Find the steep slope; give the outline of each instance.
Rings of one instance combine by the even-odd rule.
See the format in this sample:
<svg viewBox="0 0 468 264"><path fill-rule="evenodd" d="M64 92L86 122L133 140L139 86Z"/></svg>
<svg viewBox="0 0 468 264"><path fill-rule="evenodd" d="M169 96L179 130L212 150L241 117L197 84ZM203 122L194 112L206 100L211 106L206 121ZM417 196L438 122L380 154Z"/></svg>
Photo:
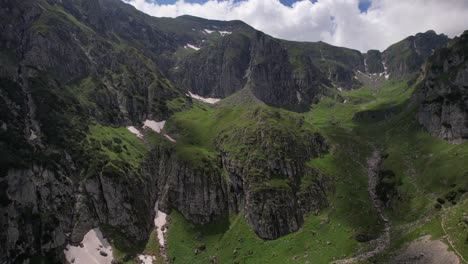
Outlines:
<svg viewBox="0 0 468 264"><path fill-rule="evenodd" d="M466 30L461 36L451 41L448 47L437 50L434 55L429 58L424 68L421 87L414 96L414 100L419 104L418 120L432 135L453 143L462 143L468 139L468 60L466 59L468 55L468 33Z"/></svg>
<svg viewBox="0 0 468 264"><path fill-rule="evenodd" d="M224 230L220 257L230 261L243 240L238 237L238 232L246 235L246 240L263 252L257 257L277 261L267 248L271 244L282 252L297 233L296 250L280 255L283 262L312 247L316 250L329 246L319 260L325 262L364 249L357 243L375 238L382 227L368 198L361 166L376 139L368 136L370 132L385 135L385 129L377 130L367 125L387 121L398 115L414 116L414 112L402 111L409 90L385 89L374 98L371 90L345 91L359 88L375 75L391 88L400 86L383 78L379 62L392 56L371 51L366 54L321 43L301 43L278 40L258 31L239 21L222 22L184 16L175 19L151 17L118 0L29 0L23 1L3 0L0 9L0 208L0 262L14 263L35 260L52 263L64 261L63 251L68 243L77 246L90 229L100 227L111 240L115 259L132 261L145 251L146 243L154 229L155 209L163 211L197 226L214 224L229 217L236 219L232 230ZM430 59L417 102L423 102L418 118L433 134L457 143L465 141L466 123L466 102L465 36ZM400 51L418 54L417 59L396 59L395 79L415 72L432 48L443 45L444 38L428 32L427 37L419 36L414 51L410 44L391 48L397 58ZM452 183L465 186L462 176L464 144L454 150L440 143L445 152L457 157L439 156L436 163L445 161L461 170L448 175L448 182L437 181L430 172L421 171L443 187L435 193L444 195ZM396 203L395 177L404 176L381 172L381 195L387 204ZM228 103L209 106L187 96L188 91L204 96L217 97L238 96ZM168 252L177 252L178 246L184 246L182 259L191 260L194 248L172 237ZM208 244L206 252L195 258L206 263L209 253L218 254L213 244ZM166 119L167 127L155 129L152 124ZM422 150L421 163L428 162L429 151ZM321 243L310 244L315 233ZM241 258L255 258L247 250ZM414 120L397 119L405 126ZM405 146L411 143L411 138L403 137ZM390 149L393 138L384 141ZM269 240L280 238L269 244L258 237ZM148 252L157 256L158 249ZM446 72L450 81L444 82Z"/></svg>
<svg viewBox="0 0 468 264"><path fill-rule="evenodd" d="M149 188L151 179L139 170L146 148L126 130L94 125L96 120L105 124L123 125L149 118L161 118L168 115L167 100L180 94L163 76L153 62L145 57L140 50L120 39L114 34L112 38L101 32L100 23L92 18L92 13L101 11L94 1L82 1L83 9L77 9L87 14L82 23L65 10L79 8L78 2L65 1L57 5L52 1L3 1L1 7L2 18L1 43L1 57L7 59L0 65L1 91L1 165L2 205L1 226L1 262L21 262L33 256L49 256L56 261L61 260L63 248L68 241L78 243L89 229L99 224L107 224L116 227L135 241L146 240L150 232L155 198L154 190ZM146 196L144 200L135 199L142 194Z"/></svg>
<svg viewBox="0 0 468 264"><path fill-rule="evenodd" d="M446 45L450 38L442 34L438 35L433 31L431 30L424 33L419 33L414 36L407 37L403 40L392 45L383 52L383 60L387 73L394 77L399 77L419 71L425 60L437 49Z"/></svg>

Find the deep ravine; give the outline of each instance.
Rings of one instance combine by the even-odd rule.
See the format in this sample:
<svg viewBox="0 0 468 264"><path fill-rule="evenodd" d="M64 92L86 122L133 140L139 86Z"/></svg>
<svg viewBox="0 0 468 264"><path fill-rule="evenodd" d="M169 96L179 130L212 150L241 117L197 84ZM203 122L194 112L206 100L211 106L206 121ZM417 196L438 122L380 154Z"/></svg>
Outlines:
<svg viewBox="0 0 468 264"><path fill-rule="evenodd" d="M389 246L390 242L390 232L391 224L389 220L385 217L384 212L384 207L376 192L376 187L378 183L379 179L379 170L382 160L381 150L374 150L371 156L367 160L368 189L368 192L376 212L377 212L379 218L384 224L384 230L382 234L376 239L371 241L373 248L372 250L362 253L350 258L339 260L332 263L339 264L356 263L364 261L381 253Z"/></svg>

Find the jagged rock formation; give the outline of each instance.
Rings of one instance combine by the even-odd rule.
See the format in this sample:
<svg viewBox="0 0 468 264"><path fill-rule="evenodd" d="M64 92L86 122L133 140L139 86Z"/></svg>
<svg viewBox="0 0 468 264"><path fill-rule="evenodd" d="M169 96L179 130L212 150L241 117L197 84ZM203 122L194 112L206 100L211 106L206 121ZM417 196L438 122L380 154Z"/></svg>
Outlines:
<svg viewBox="0 0 468 264"><path fill-rule="evenodd" d="M441 34L439 35L431 30L424 33L419 33L414 36L410 36L399 42L392 45L383 52L382 56L388 73L393 77L401 77L408 74L418 72L426 59L437 49L446 45L449 40L448 36Z"/></svg>
<svg viewBox="0 0 468 264"><path fill-rule="evenodd" d="M280 41L260 32L256 32L250 28L244 27L239 30L223 37L210 46L203 48L199 51L184 58L172 72L172 79L182 87L195 93L210 97L225 97L245 88L251 89L253 95L268 105L296 110L306 109L310 103L317 102L319 97L330 84L321 74L308 57L299 57L292 64L287 50Z"/></svg>
<svg viewBox="0 0 468 264"><path fill-rule="evenodd" d="M90 228L103 224L115 228L133 241L146 240L152 225L154 203L159 199L162 210L178 209L188 220L202 225L230 211L244 213L248 223L261 238L273 239L296 230L301 226L304 214L317 211L327 206L326 191L333 186L316 171L306 166L306 161L320 156L328 150L325 140L296 117L282 115L266 107L250 111L244 124L233 124L231 130L217 134L215 155L201 155L200 160L190 160L172 146L158 145L154 150L138 152L138 162L122 160L118 154L129 150L118 146L111 151L112 139L90 139L90 127L97 124L118 127L139 123L147 119L165 119L178 110L177 100L190 103L184 94L189 90L204 96L223 98L240 91L270 106L302 111L334 89L354 89L362 85L355 77L356 72L379 73L386 71L397 77L415 72L432 50L445 44L447 38L431 32L416 35L382 53L370 51L365 55L355 50L336 47L323 43L302 43L279 40L257 31L240 21L220 22L185 16L174 19L149 17L119 0L2 0L0 7L0 166L0 255L0 263L25 262L35 256L50 257L49 261L61 261L64 244L78 242ZM456 143L467 139L466 94L466 33L448 48L436 53L426 67L424 84L417 97L421 105L418 116L420 121L432 134Z"/></svg>
<svg viewBox="0 0 468 264"><path fill-rule="evenodd" d="M221 170L213 160L208 157L204 157L198 162L185 160L177 156L173 146L160 145L152 151L148 157L149 168L148 172L156 179L155 187L157 188L159 207L164 210L176 209L183 214L185 218L197 224L205 224L227 213L228 208L227 187L223 176Z"/></svg>
<svg viewBox="0 0 468 264"><path fill-rule="evenodd" d="M257 98L269 105L279 107L285 107L298 110L302 108L306 108L313 102L318 100L317 96L321 94L323 89L322 85L326 84L325 79L321 77L313 64L307 61L302 61L303 69L295 74L293 66L289 62L289 58L287 50L283 48L280 42L262 33L257 33L254 38L254 42L251 48L251 56L250 67L248 70L248 80L247 84Z"/></svg>
<svg viewBox="0 0 468 264"><path fill-rule="evenodd" d="M454 39L447 47L436 51L434 55L429 58L424 68L422 85L412 98L419 103L418 117L419 123L423 125L432 135L443 139L453 143L462 143L468 139L468 32L466 31L459 37Z"/></svg>
<svg viewBox="0 0 468 264"><path fill-rule="evenodd" d="M366 72L371 74L380 73L384 72L385 70L384 66L382 62L382 57L380 51L376 50L369 50L366 55L365 60L365 62Z"/></svg>

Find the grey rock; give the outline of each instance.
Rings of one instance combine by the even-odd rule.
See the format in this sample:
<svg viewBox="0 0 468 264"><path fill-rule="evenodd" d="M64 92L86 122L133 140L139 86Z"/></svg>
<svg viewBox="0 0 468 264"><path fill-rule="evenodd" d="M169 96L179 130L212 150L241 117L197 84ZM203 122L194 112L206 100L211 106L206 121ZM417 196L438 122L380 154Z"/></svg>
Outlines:
<svg viewBox="0 0 468 264"><path fill-rule="evenodd" d="M465 142L468 138L468 63L466 51L466 46L468 46L468 31L461 35L461 36L453 40L447 48L436 51L434 55L430 57L424 68L422 86L413 96L413 103L419 107L417 116L419 123L427 129L431 135L441 138L451 143L458 144Z"/></svg>

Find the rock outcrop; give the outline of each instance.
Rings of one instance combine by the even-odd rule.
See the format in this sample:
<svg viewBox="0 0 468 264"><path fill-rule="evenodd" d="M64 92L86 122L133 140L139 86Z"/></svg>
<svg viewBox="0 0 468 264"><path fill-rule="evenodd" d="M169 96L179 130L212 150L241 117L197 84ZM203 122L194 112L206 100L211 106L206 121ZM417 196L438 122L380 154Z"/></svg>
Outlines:
<svg viewBox="0 0 468 264"><path fill-rule="evenodd" d="M468 36L468 32L465 31L460 37L456 38L445 48L436 51L434 55L429 58L424 68L423 79L420 89L415 92L413 98L419 106L417 117L420 124L424 126L429 132L432 135L456 144L464 142L468 139Z"/></svg>
<svg viewBox="0 0 468 264"><path fill-rule="evenodd" d="M383 52L383 62L385 65L387 73L392 77L396 77L398 78L410 74L418 72L425 61L436 49L444 47L450 39L445 34L437 34L431 30L424 33L419 33L414 36L407 37L403 40L392 45Z"/></svg>
<svg viewBox="0 0 468 264"><path fill-rule="evenodd" d="M382 55L380 51L376 50L369 50L366 54L365 62L366 72L372 74L377 74L385 72L385 69L382 60Z"/></svg>
<svg viewBox="0 0 468 264"><path fill-rule="evenodd" d="M148 172L155 178L159 204L160 209L167 211L171 209L177 209L187 219L196 224L205 224L223 215L227 214L228 210L228 198L225 179L220 169L217 165L215 159L208 157L203 157L196 161L186 159L197 159L196 155L202 155L199 153L193 153L194 156L183 158L179 156L172 146L161 145L152 150L148 158L149 168Z"/></svg>
<svg viewBox="0 0 468 264"><path fill-rule="evenodd" d="M302 123L298 118L295 127L287 129L281 126L281 119L292 118L278 113L257 109L248 114L254 125L245 127L235 127L231 132L222 134L218 136L217 144L221 163L227 174L229 180L230 200L230 208L236 212L243 211L247 221L258 235L265 239L273 239L297 230L303 222L303 213L322 209L328 205L325 194L327 187L324 180L314 171L306 166L305 162L311 158L318 157L327 151L327 146L322 136L307 131L301 132ZM300 183L303 178L310 179L310 184L306 186ZM312 198L308 203L306 198Z"/></svg>

